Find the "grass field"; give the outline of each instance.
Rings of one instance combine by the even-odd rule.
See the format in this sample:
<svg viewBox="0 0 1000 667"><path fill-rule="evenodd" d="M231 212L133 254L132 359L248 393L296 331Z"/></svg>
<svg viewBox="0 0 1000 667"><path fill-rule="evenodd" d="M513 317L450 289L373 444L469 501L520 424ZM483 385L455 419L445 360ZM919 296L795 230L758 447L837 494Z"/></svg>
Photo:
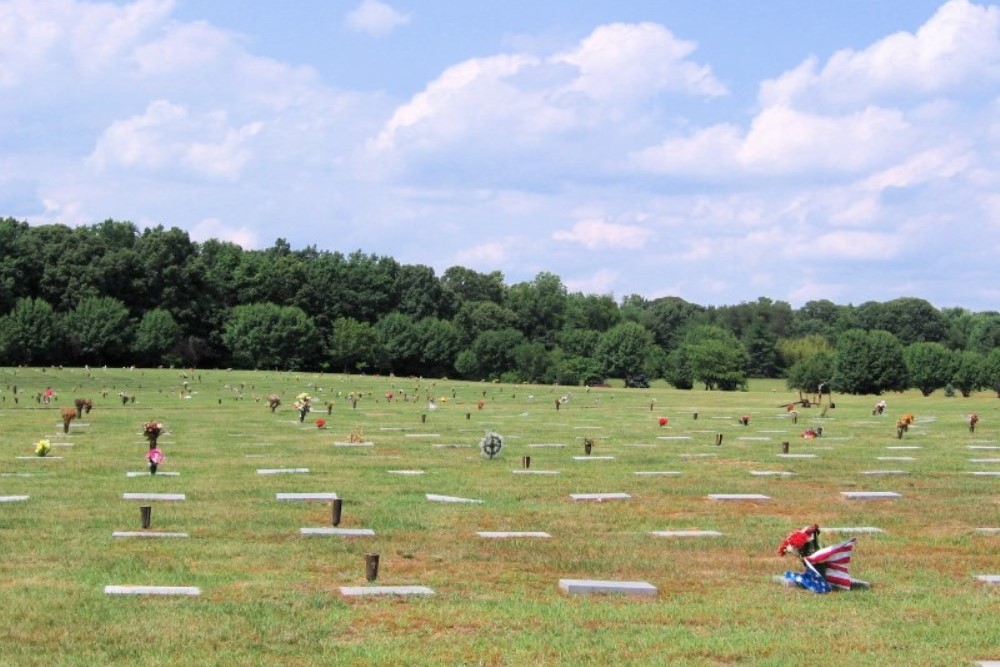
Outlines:
<svg viewBox="0 0 1000 667"><path fill-rule="evenodd" d="M977 581L979 575L1000 574L1000 536L976 529L1000 527L1000 476L971 476L972 471L999 471L1000 401L990 392L963 399L890 393L886 416L871 417L873 397L835 396L835 410L800 409L797 424L780 405L794 397L777 381L752 382L748 392L593 389L288 373L99 369L2 369L0 375L0 496L29 495L28 501L0 504L0 665L786 665L852 663L858 665L959 665L1000 658L999 588ZM771 578L799 565L775 552L786 533L815 521L822 527L879 527L884 533L859 534L852 575L873 582L872 590L821 595L780 587ZM413 584L433 588L432 598L345 600L339 586L365 584L364 554L369 551L381 554L379 585ZM300 527L330 525L330 503L277 502L280 492L336 492L343 500L343 527L375 529L375 537L305 537ZM646 581L659 588L655 598L565 596L557 587L561 578ZM112 531L139 530L139 502L122 500L124 492L185 493L186 502L153 502L153 530L187 532L189 539L117 539ZM182 475L127 478L125 472L145 470L142 424L152 419L166 423L161 470ZM103 594L111 583L201 587L201 597L116 597ZM63 436L58 412L79 396L93 399L96 407ZM488 429L504 435L506 445L497 461L480 457L477 444ZM483 540L476 531L546 531L551 539ZM719 530L722 538L658 538L650 530ZM315 397L315 410L301 425L291 403L302 390ZM628 492L628 501L574 502L570 493ZM896 491L898 500L845 500L841 491ZM771 501L721 502L707 499L710 493L762 493ZM428 503L427 492L483 500L482 504ZM43 436L56 445L45 460L24 459ZM906 411L918 420L900 441L894 423ZM615 459L579 461L584 437L595 440L593 455ZM259 475L258 468L309 468L309 474ZM533 470L559 470L559 474L513 474L529 454ZM781 441L816 458L780 458ZM263 401L268 393L281 393L284 404L272 415ZM34 399L48 385L58 394L49 407ZM340 447L354 431L373 447ZM820 425L824 436L807 443L799 433ZM752 477L751 470L794 472L788 477ZM974 435L967 428L970 411L982 417ZM345 399L351 391L362 397L354 410ZM902 470L906 474L865 475L872 470ZM673 471L677 475L635 475L640 471ZM397 475L389 470L423 470L422 475ZM446 399L428 411L427 396ZM823 544L847 538L824 533ZM136 396L123 406L117 392ZM572 393L557 412L555 400Z"/></svg>

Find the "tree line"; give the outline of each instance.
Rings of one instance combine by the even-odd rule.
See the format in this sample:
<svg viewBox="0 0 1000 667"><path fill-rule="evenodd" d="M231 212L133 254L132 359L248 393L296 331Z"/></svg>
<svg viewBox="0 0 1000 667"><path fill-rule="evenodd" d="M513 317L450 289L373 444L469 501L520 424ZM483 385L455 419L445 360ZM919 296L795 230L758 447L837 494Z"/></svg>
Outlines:
<svg viewBox="0 0 1000 667"><path fill-rule="evenodd" d="M558 276L544 271L531 280L508 285L500 271L485 273L454 265L438 277L432 268L356 251L346 254L309 247L296 251L282 238L265 250L247 250L219 239L193 243L184 230L159 226L140 230L133 223L109 220L89 226L31 225L8 217L0 221L0 365L135 365L362 372L581 385L621 377L634 384L662 377L678 388L741 389L749 377L786 377L790 388L813 392L822 382L844 393L871 393L916 387L927 393L950 387L965 394L988 387L1000 391L1000 313L937 308L921 298L909 297L854 306L816 299L798 308L765 297L731 306L701 306L676 297L613 296L569 292Z"/></svg>

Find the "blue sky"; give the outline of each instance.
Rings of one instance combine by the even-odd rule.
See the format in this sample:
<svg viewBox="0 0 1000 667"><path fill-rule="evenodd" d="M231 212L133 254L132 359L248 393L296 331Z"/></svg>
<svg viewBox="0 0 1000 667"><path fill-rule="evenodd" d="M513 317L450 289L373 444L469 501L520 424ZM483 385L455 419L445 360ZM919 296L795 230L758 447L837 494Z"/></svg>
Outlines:
<svg viewBox="0 0 1000 667"><path fill-rule="evenodd" d="M674 295L701 304L733 304L765 296L799 305L816 298L848 304L918 295L941 307L1000 310L996 262L1000 250L1000 2L898 0L833 2L712 0L693 2L358 0L297 1L171 0L80 2L73 0L0 0L0 213L35 223L92 224L108 218L187 229L194 239L219 238L262 249L285 237L293 247L389 255L403 263L502 271L511 284L547 271L560 275L570 291L652 297Z"/></svg>

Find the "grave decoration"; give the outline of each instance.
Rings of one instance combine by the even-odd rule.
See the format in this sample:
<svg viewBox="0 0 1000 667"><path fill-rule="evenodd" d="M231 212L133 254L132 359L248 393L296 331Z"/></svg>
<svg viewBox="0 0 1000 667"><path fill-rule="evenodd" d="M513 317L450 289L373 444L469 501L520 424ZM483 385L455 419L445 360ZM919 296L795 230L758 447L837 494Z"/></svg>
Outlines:
<svg viewBox="0 0 1000 667"><path fill-rule="evenodd" d="M304 422L305 417L311 410L311 398L307 393L303 392L298 395L293 406L299 413L300 417L300 423Z"/></svg>
<svg viewBox="0 0 1000 667"><path fill-rule="evenodd" d="M974 433L977 424L979 420L979 416L975 413L969 414L969 429L970 433Z"/></svg>
<svg viewBox="0 0 1000 667"><path fill-rule="evenodd" d="M93 406L93 402L89 399L77 398L74 402L77 418L82 418L84 413L89 414Z"/></svg>
<svg viewBox="0 0 1000 667"><path fill-rule="evenodd" d="M745 427L749 425L751 419L749 415L743 415L739 418L739 422Z"/></svg>
<svg viewBox="0 0 1000 667"><path fill-rule="evenodd" d="M326 421L324 419L320 418L318 419L317 419L315 423L318 429L324 429L326 425Z"/></svg>
<svg viewBox="0 0 1000 667"><path fill-rule="evenodd" d="M47 455L51 450L51 445L49 439L41 439L36 443L35 448L35 454L38 456L43 457Z"/></svg>
<svg viewBox="0 0 1000 667"><path fill-rule="evenodd" d="M143 430L143 434L148 440L150 450L156 449L159 436L163 433L164 426L161 422L151 421L144 424Z"/></svg>
<svg viewBox="0 0 1000 667"><path fill-rule="evenodd" d="M153 446L147 453L146 457L149 467L151 475L155 475L159 464L163 461L165 457L161 450Z"/></svg>
<svg viewBox="0 0 1000 667"><path fill-rule="evenodd" d="M802 436L805 440L810 441L817 437L818 433L815 429L809 428L802 432Z"/></svg>
<svg viewBox="0 0 1000 667"><path fill-rule="evenodd" d="M276 394L270 394L267 399L268 407L273 414L281 403L280 396Z"/></svg>
<svg viewBox="0 0 1000 667"><path fill-rule="evenodd" d="M660 417L658 421L660 427L666 426L669 422L668 418L664 417Z"/></svg>
<svg viewBox="0 0 1000 667"><path fill-rule="evenodd" d="M812 591L816 593L828 593L835 589L848 590L855 588L869 588L871 584L850 578L849 568L856 540L854 537L842 542L823 548L819 546L820 529L818 524L812 524L789 534L782 542L778 549L779 556L790 554L799 558L805 569L802 573L786 571L783 577L784 581Z"/></svg>
<svg viewBox="0 0 1000 667"><path fill-rule="evenodd" d="M77 416L76 408L62 408L61 414L63 425L63 433L69 433L70 424Z"/></svg>
<svg viewBox="0 0 1000 667"><path fill-rule="evenodd" d="M490 460L494 459L500 452L504 445L503 436L494 432L488 432L482 439L479 444L482 454Z"/></svg>

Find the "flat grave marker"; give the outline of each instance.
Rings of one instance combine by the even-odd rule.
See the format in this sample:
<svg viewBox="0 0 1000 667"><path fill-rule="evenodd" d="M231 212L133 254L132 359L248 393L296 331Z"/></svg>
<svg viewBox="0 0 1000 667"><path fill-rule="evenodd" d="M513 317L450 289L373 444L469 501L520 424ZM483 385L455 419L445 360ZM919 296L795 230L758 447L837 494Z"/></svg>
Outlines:
<svg viewBox="0 0 1000 667"><path fill-rule="evenodd" d="M709 494L708 499L715 501L761 501L772 500L769 496L761 494L747 493L743 494Z"/></svg>
<svg viewBox="0 0 1000 667"><path fill-rule="evenodd" d="M16 459L19 460L33 460L56 461L61 461L65 457L59 456L17 456Z"/></svg>
<svg viewBox="0 0 1000 667"><path fill-rule="evenodd" d="M582 493L570 494L570 497L575 501L591 501L602 502L606 500L624 500L631 499L631 495L627 493L617 492L613 492L611 493Z"/></svg>
<svg viewBox="0 0 1000 667"><path fill-rule="evenodd" d="M335 441L334 444L335 447L373 447L375 442L369 441L349 442L343 441Z"/></svg>
<svg viewBox="0 0 1000 667"><path fill-rule="evenodd" d="M1000 585L1000 575L994 574L988 574L986 575L977 575L977 580L990 585Z"/></svg>
<svg viewBox="0 0 1000 667"><path fill-rule="evenodd" d="M862 475L902 475L909 474L908 471L900 470L866 470L861 472Z"/></svg>
<svg viewBox="0 0 1000 667"><path fill-rule="evenodd" d="M452 503L464 503L481 504L485 502L483 500L449 496L434 494L425 494L426 499L431 502Z"/></svg>
<svg viewBox="0 0 1000 667"><path fill-rule="evenodd" d="M640 581L620 581L577 579L559 579L559 589L569 595L612 594L617 594L629 596L654 597L658 594L657 588L648 582Z"/></svg>
<svg viewBox="0 0 1000 667"><path fill-rule="evenodd" d="M752 470L748 473L753 476L766 477L787 477L794 476L796 473L788 471L773 471L769 470L763 471Z"/></svg>
<svg viewBox="0 0 1000 667"><path fill-rule="evenodd" d="M480 531L475 534L483 538L490 539L509 539L532 538L547 539L552 537L549 533L540 531Z"/></svg>
<svg viewBox="0 0 1000 667"><path fill-rule="evenodd" d="M972 463L1000 463L1000 458L972 458L967 460Z"/></svg>
<svg viewBox="0 0 1000 667"><path fill-rule="evenodd" d="M974 471L969 473L970 475L977 476L1000 476L1000 471Z"/></svg>
<svg viewBox="0 0 1000 667"><path fill-rule="evenodd" d="M345 597L391 596L405 597L408 596L429 596L434 595L434 591L430 587L409 585L411 586L340 586L340 592Z"/></svg>
<svg viewBox="0 0 1000 667"><path fill-rule="evenodd" d="M132 478L154 476L148 471L129 471L124 474L128 478ZM182 473L175 471L158 471L155 476L160 477L179 477Z"/></svg>
<svg viewBox="0 0 1000 667"><path fill-rule="evenodd" d="M112 537L117 538L188 538L190 534L183 532L142 531L116 531L112 533Z"/></svg>
<svg viewBox="0 0 1000 667"><path fill-rule="evenodd" d="M200 596L201 592L200 588L196 587L182 586L158 586L136 585L109 585L104 588L105 595L149 595L172 596Z"/></svg>
<svg viewBox="0 0 1000 667"><path fill-rule="evenodd" d="M177 493L122 493L122 500L143 500L176 501L186 501L186 495Z"/></svg>
<svg viewBox="0 0 1000 667"><path fill-rule="evenodd" d="M304 527L300 529L300 535L315 536L333 536L358 537L375 536L375 530L366 528L342 528L320 527Z"/></svg>
<svg viewBox="0 0 1000 667"><path fill-rule="evenodd" d="M775 456L780 458L793 459L805 459L818 458L817 454L806 454L780 453Z"/></svg>
<svg viewBox="0 0 1000 667"><path fill-rule="evenodd" d="M1000 528L994 527L979 527L981 528L976 528L976 532L981 534L994 535L1000 535Z"/></svg>
<svg viewBox="0 0 1000 667"><path fill-rule="evenodd" d="M632 475L641 476L676 476L682 474L680 471L634 471Z"/></svg>
<svg viewBox="0 0 1000 667"><path fill-rule="evenodd" d="M901 494L895 492L885 491L845 491L840 494L847 499L852 500L871 500L894 499L902 498Z"/></svg>
<svg viewBox="0 0 1000 667"><path fill-rule="evenodd" d="M613 456L585 456L574 456L573 459L577 461L602 461L613 460L616 458Z"/></svg>
<svg viewBox="0 0 1000 667"><path fill-rule="evenodd" d="M510 473L520 475L557 475L562 473L558 470L531 469L512 469Z"/></svg>
<svg viewBox="0 0 1000 667"><path fill-rule="evenodd" d="M721 532L709 530L668 530L666 531L650 531L649 534L657 537L676 538L717 537L724 535Z"/></svg>
<svg viewBox="0 0 1000 667"><path fill-rule="evenodd" d="M290 492L288 493L276 493L276 500L281 501L325 502L334 500L338 498L337 494L332 492L308 492L304 493Z"/></svg>
<svg viewBox="0 0 1000 667"><path fill-rule="evenodd" d="M271 468L267 469L257 469L257 475L263 475L288 474L305 474L310 472L310 468Z"/></svg>
<svg viewBox="0 0 1000 667"><path fill-rule="evenodd" d="M6 503L23 502L29 500L30 496L26 495L11 495L7 496L0 496L0 503Z"/></svg>
<svg viewBox="0 0 1000 667"><path fill-rule="evenodd" d="M916 461L915 457L901 456L881 456L876 458L876 460L883 461Z"/></svg>
<svg viewBox="0 0 1000 667"><path fill-rule="evenodd" d="M390 474L395 474L409 476L414 476L426 474L424 470L387 470L386 472Z"/></svg>

